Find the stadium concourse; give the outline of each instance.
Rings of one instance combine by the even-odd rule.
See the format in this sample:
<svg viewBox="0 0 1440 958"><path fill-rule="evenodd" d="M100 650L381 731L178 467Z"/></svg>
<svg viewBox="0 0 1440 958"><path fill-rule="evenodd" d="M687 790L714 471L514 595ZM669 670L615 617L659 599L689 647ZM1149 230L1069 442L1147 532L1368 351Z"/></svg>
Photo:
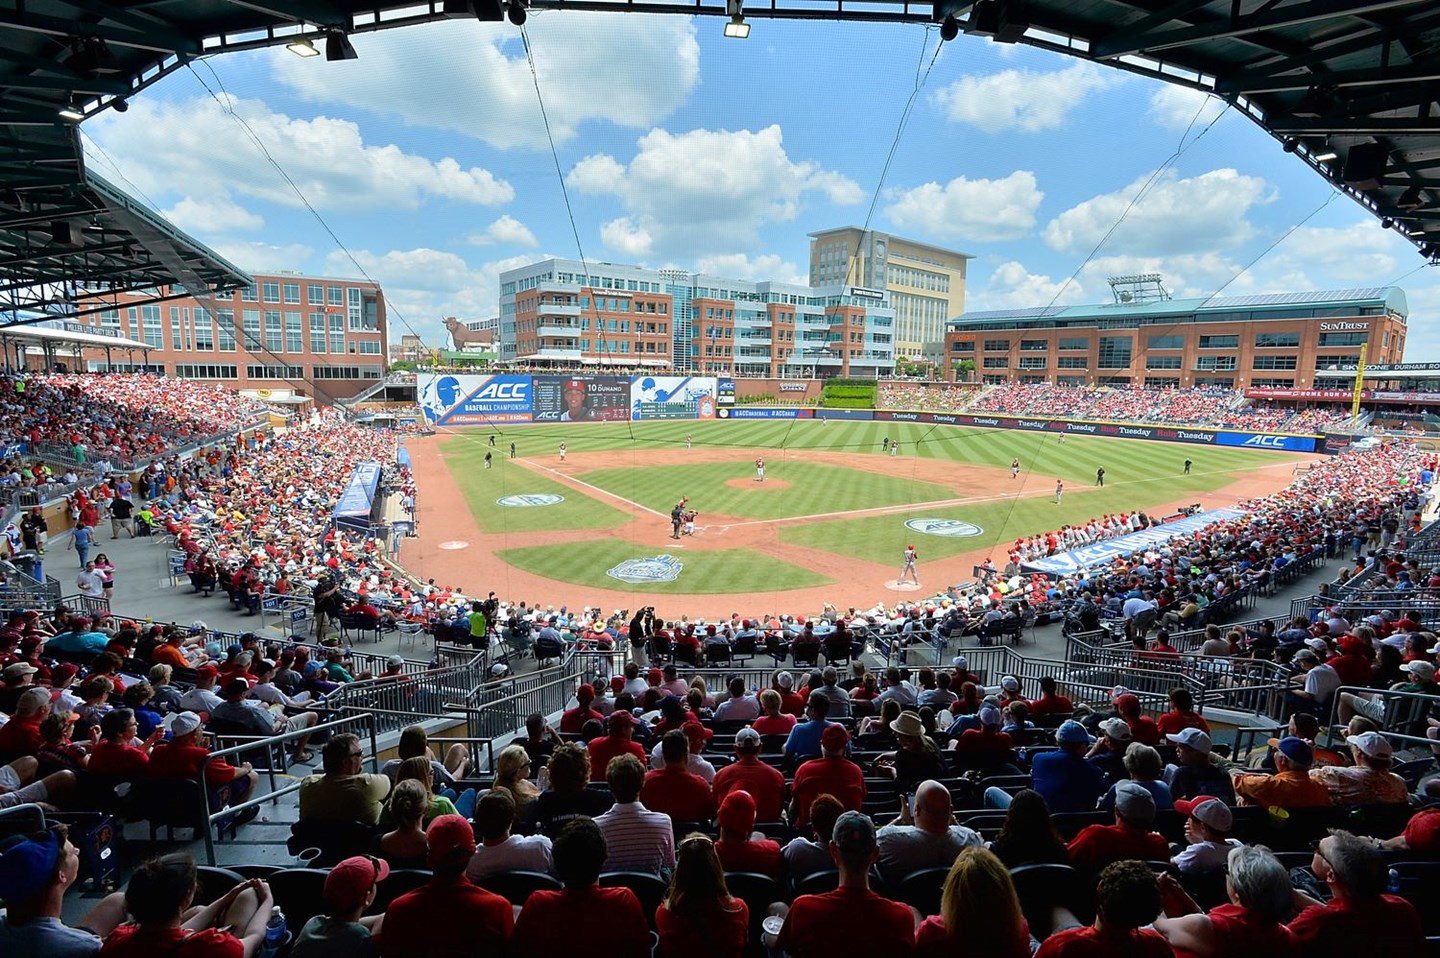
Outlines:
<svg viewBox="0 0 1440 958"><path fill-rule="evenodd" d="M1245 504L1244 515L1050 581L1000 569L974 586L897 608L816 609L808 621L685 623L683 609L618 616L483 601L479 613L452 587L411 582L375 541L337 527L353 477L370 460L386 464L379 490L413 506L416 496L393 432L367 431L324 412L274 438L218 434L216 446L124 472L110 431L73 453L90 470L68 503L82 532L45 541L44 572L82 594L57 611L17 574L6 581L0 740L0 822L31 836L0 843L0 947L85 955L126 941L164 940L195 879L180 864L135 866L150 852L187 845L158 839L157 828L195 829L197 855L242 870L206 872L193 900L223 903L195 920L237 932L209 931L216 954L254 954L278 902L295 932L362 937L361 912L375 916L381 954L487 954L507 940L516 954L558 954L563 919L593 914L607 951L648 954L653 927L664 955L695 954L696 918L674 895L717 895L704 876L722 867L739 905L713 901L717 953L736 956L772 934L791 955L819 954L858 941L906 954L917 939L935 954L970 954L982 926L963 917L998 889L1003 907L985 912L994 950L1057 954L1138 939L1147 953L1243 954L1227 935L1256 936L1293 955L1303 942L1374 941L1417 954L1423 929L1410 900L1430 894L1439 810L1411 811L1430 796L1440 561L1428 530L1435 456L1403 441L1320 460L1283 491ZM1039 610L1055 619L1028 657L1000 642L1035 625ZM121 435L148 422L109 398L100 418ZM123 911L103 879L125 883L141 930L113 930ZM32 380L33 396L88 395L93 384ZM1017 560L1057 552L1060 540L1017 542ZM165 380L131 386L188 399L192 386ZM154 534L130 539L132 494ZM6 547L21 562L37 558L18 531ZM1310 869L1295 880L1264 843ZM1381 899L1387 856L1401 897ZM96 886L65 895L80 865ZM1349 829L1308 852L1309 840L1340 824ZM339 627L308 630L311 607ZM1347 720L1348 741L1323 725ZM1225 866L1236 906L1224 906Z"/></svg>

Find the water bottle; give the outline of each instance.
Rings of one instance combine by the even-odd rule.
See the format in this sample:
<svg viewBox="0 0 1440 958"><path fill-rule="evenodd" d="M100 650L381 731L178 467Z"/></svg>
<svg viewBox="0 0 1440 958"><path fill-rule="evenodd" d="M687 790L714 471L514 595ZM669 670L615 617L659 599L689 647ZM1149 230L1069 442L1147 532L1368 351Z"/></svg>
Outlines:
<svg viewBox="0 0 1440 958"><path fill-rule="evenodd" d="M1400 895L1401 881L1399 872L1396 869L1392 868L1388 870L1387 893L1393 895Z"/></svg>
<svg viewBox="0 0 1440 958"><path fill-rule="evenodd" d="M263 944L260 953L263 958L274 958L288 939L288 934L285 916L279 907L273 909L271 917L268 923Z"/></svg>

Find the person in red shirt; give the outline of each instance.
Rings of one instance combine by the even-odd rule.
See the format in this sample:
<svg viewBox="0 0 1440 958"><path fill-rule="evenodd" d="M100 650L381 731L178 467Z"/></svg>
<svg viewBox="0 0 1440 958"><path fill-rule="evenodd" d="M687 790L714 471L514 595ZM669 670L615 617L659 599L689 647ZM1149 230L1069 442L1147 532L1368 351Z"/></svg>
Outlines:
<svg viewBox="0 0 1440 958"><path fill-rule="evenodd" d="M1194 710L1193 696L1188 689L1178 687L1170 690L1169 697L1171 711L1162 714L1155 722L1160 734L1165 735L1177 734L1185 728L1197 728L1209 735L1211 730L1205 719Z"/></svg>
<svg viewBox="0 0 1440 958"><path fill-rule="evenodd" d="M1377 844L1337 829L1318 843L1310 866L1315 875L1327 884L1332 894L1327 904L1298 891L1295 898L1302 911L1287 924L1307 958L1351 958L1363 950L1384 955L1420 955L1424 948L1424 935L1417 911L1411 903L1397 896L1384 894L1389 874Z"/></svg>
<svg viewBox="0 0 1440 958"><path fill-rule="evenodd" d="M784 710L784 704L779 692L772 689L767 689L760 692L759 699L763 714L753 721L751 726L759 735L788 735L790 730L798 723L796 716Z"/></svg>
<svg viewBox="0 0 1440 958"><path fill-rule="evenodd" d="M586 722L592 719L603 722L604 718L602 714L591 707L595 694L593 687L588 684L582 684L577 689L575 695L577 706L564 712L561 719L559 731L563 733L579 733Z"/></svg>
<svg viewBox="0 0 1440 958"><path fill-rule="evenodd" d="M118 708L104 715L100 723L102 738L92 751L87 767L90 774L128 777L143 772L148 764L152 750L163 738L166 729L158 725L150 736L139 745L132 745L138 726L133 710L126 708Z"/></svg>
<svg viewBox="0 0 1440 958"><path fill-rule="evenodd" d="M426 830L429 864L434 875L427 884L392 901L386 910L375 952L384 958L467 958L471 955L505 953L514 925L513 909L507 900L471 883L464 872L477 847L471 823L459 815L449 814L436 817Z"/></svg>
<svg viewBox="0 0 1440 958"><path fill-rule="evenodd" d="M1351 634L1346 634L1337 641L1338 654L1332 655L1326 662L1340 677L1341 685L1365 687L1370 685L1373 675L1370 654L1374 648L1365 640Z"/></svg>
<svg viewBox="0 0 1440 958"><path fill-rule="evenodd" d="M1010 757L1013 747L1013 740L1010 734L1001 731L1002 714L994 705L986 704L981 706L977 714L981 727L977 729L966 729L955 742L954 750L960 761L969 766L979 766L992 767Z"/></svg>
<svg viewBox="0 0 1440 958"><path fill-rule="evenodd" d="M555 872L565 887L559 891L534 891L523 906L510 941L510 954L539 956L562 955L572 952L578 940L594 935L604 941L603 952L614 958L649 958L651 941L647 921L636 894L629 887L599 887L598 880L608 854L605 837L593 820L582 818L568 822L553 841L552 856ZM462 954L473 955L492 953L473 945Z"/></svg>
<svg viewBox="0 0 1440 958"><path fill-rule="evenodd" d="M1440 856L1440 807L1432 807L1418 811L1412 815L1401 834L1384 841L1382 847L1389 850L1411 851L1432 857Z"/></svg>
<svg viewBox="0 0 1440 958"><path fill-rule="evenodd" d="M821 736L822 757L803 762L796 772L791 790L792 796L789 812L790 821L797 827L807 824L811 804L818 795L828 793L836 797L847 811L858 811L862 806L866 791L863 772L859 765L844 756L850 735L843 726L832 725L825 728Z"/></svg>
<svg viewBox="0 0 1440 958"><path fill-rule="evenodd" d="M1112 862L1128 859L1147 861L1169 860L1169 846L1165 838L1151 829L1156 815L1155 801L1149 790L1133 781L1122 781L1115 786L1115 825L1087 825L1067 845L1071 863L1078 871L1096 873Z"/></svg>
<svg viewBox="0 0 1440 958"><path fill-rule="evenodd" d="M1142 861L1126 860L1110 864L1101 871L1097 885L1096 919L1092 925L1058 932L1046 938L1034 958L1173 958L1174 952L1167 939L1147 927L1161 911L1161 896L1155 875Z"/></svg>
<svg viewBox="0 0 1440 958"><path fill-rule="evenodd" d="M1227 888L1229 902L1203 913L1182 889L1175 877L1167 873L1161 879L1166 914L1153 922L1153 928L1168 940L1179 956L1198 958L1299 958L1301 953L1294 934L1282 922L1294 912L1295 896L1287 870L1267 849L1257 846L1239 846L1230 851L1227 862Z"/></svg>
<svg viewBox="0 0 1440 958"><path fill-rule="evenodd" d="M51 689L40 687L30 687L20 694L14 709L14 714L10 721L0 728L0 763L7 763L21 757L35 755L45 743L39 727L51 710Z"/></svg>
<svg viewBox="0 0 1440 958"><path fill-rule="evenodd" d="M761 737L753 728L743 728L735 736L736 761L717 771L712 786L714 801L722 805L728 793L735 789L743 789L753 798L757 811L757 820L767 822L780 822L784 801L785 783L783 775L776 769L760 761Z"/></svg>
<svg viewBox="0 0 1440 958"><path fill-rule="evenodd" d="M632 754L644 764L646 757L644 747L632 739L635 718L632 712L620 709L611 714L607 722L609 734L592 739L586 746L590 754L591 770L591 782L604 782L610 759L625 754Z"/></svg>
<svg viewBox="0 0 1440 958"><path fill-rule="evenodd" d="M754 837L752 833L756 820L756 802L744 789L735 789L729 793L719 807L717 818L720 833L715 847L726 872L749 872L767 875L778 880L781 876L783 865L780 846L777 841Z"/></svg>
<svg viewBox="0 0 1440 958"><path fill-rule="evenodd" d="M792 715L798 718L804 716L808 698L794 690L794 679L792 674L788 671L783 670L776 673L773 688L780 696L782 701L781 711L786 714Z"/></svg>
<svg viewBox="0 0 1440 958"><path fill-rule="evenodd" d="M712 958L741 958L749 939L749 911L745 902L729 893L715 844L705 835L693 835L682 841L677 851L675 871L664 902L656 909L655 922L660 941L660 954L668 958L691 958L702 955Z"/></svg>
<svg viewBox="0 0 1440 958"><path fill-rule="evenodd" d="M909 907L876 895L869 887L868 873L879 857L873 820L857 811L847 811L837 819L830 842L831 855L840 872L837 890L823 894L798 896L788 910L778 905L774 911L783 913L783 923L776 941L765 943L781 949L794 958L830 958L843 954L905 956L912 954L915 937L915 920Z"/></svg>
<svg viewBox="0 0 1440 958"><path fill-rule="evenodd" d="M1074 706L1072 700L1065 696L1057 694L1057 683L1053 676L1046 675L1040 679L1041 696L1032 702L1030 706L1031 716L1037 721L1049 715L1059 714L1068 715L1074 712Z"/></svg>
<svg viewBox="0 0 1440 958"><path fill-rule="evenodd" d="M258 775L248 761L237 767L220 759L204 764L211 751L202 743L203 734L201 720L195 712L185 711L177 714L170 721L171 740L156 745L145 768L145 773L154 778L196 780L203 764L205 768L206 783L210 789L218 789L230 784L230 805L237 804L247 799L258 782ZM260 806L253 806L240 813L236 822L242 824L254 819L260 810Z"/></svg>
<svg viewBox="0 0 1440 958"><path fill-rule="evenodd" d="M247 880L186 918L197 888L197 871L192 857L184 852L154 858L142 864L131 877L125 892L125 907L134 922L121 925L107 936L100 951L101 958L151 958L160 954L170 958L243 958L254 955L263 941L275 902L267 883L259 879Z"/></svg>
<svg viewBox="0 0 1440 958"><path fill-rule="evenodd" d="M689 742L684 732L674 729L664 735L661 747L664 767L646 773L639 800L648 810L668 814L675 822L708 822L714 815L714 802L709 784L701 777L688 770Z"/></svg>
<svg viewBox="0 0 1440 958"><path fill-rule="evenodd" d="M1161 740L1161 733L1154 719L1142 714L1140 699L1132 693L1126 692L1114 698L1113 704L1118 714L1130 727L1133 741L1152 746L1158 745Z"/></svg>

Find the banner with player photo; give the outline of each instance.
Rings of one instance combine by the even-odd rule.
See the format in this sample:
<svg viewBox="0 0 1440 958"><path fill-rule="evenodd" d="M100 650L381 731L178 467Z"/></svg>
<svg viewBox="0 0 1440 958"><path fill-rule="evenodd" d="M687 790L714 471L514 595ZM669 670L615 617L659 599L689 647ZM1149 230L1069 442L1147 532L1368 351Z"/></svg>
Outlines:
<svg viewBox="0 0 1440 958"><path fill-rule="evenodd" d="M631 418L638 421L699 419L710 420L715 419L717 382L713 377L655 376L634 376L631 387Z"/></svg>
<svg viewBox="0 0 1440 958"><path fill-rule="evenodd" d="M630 418L630 377L598 376L535 376L534 382L532 422L547 422L623 421Z"/></svg>

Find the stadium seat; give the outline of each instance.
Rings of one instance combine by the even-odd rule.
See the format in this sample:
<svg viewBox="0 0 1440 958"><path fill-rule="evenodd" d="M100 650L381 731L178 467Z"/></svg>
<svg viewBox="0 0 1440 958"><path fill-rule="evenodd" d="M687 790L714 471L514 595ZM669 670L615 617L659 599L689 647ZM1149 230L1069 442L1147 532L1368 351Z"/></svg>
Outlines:
<svg viewBox="0 0 1440 958"><path fill-rule="evenodd" d="M822 647L824 656L828 665L837 666L848 664L851 659L851 646L849 637L844 635L833 635L826 638Z"/></svg>
<svg viewBox="0 0 1440 958"><path fill-rule="evenodd" d="M512 870L487 876L477 883L481 887L504 898L513 905L523 905L533 892L539 890L560 890L562 886L557 879L547 873L519 870Z"/></svg>
<svg viewBox="0 0 1440 958"><path fill-rule="evenodd" d="M291 855L305 859L308 863L320 868L329 867L352 855L366 853L370 850L377 835L377 827L361 822L336 822L299 820L292 825L287 847Z"/></svg>
<svg viewBox="0 0 1440 958"><path fill-rule="evenodd" d="M730 647L730 654L733 661L742 666L748 664L758 653L755 635L749 635L736 638Z"/></svg>
<svg viewBox="0 0 1440 958"><path fill-rule="evenodd" d="M795 895L823 894L837 889L839 881L839 871L835 869L826 869L803 877L795 883Z"/></svg>
<svg viewBox="0 0 1440 958"><path fill-rule="evenodd" d="M420 869L392 869L386 880L377 886L376 899L367 913L372 914L383 914L388 905L400 896L427 884L432 876L431 871Z"/></svg>
<svg viewBox="0 0 1440 958"><path fill-rule="evenodd" d="M1090 879L1068 865L1054 864L1019 865L1009 871L1023 911L1033 933L1040 937L1047 937L1056 925L1056 909L1065 909L1083 924L1088 924L1093 920L1094 888Z"/></svg>
<svg viewBox="0 0 1440 958"><path fill-rule="evenodd" d="M1440 887L1440 862L1430 861L1395 862L1390 868L1390 878L1394 893L1411 902L1420 914L1423 927L1427 935L1440 935L1440 909L1435 908L1434 897L1436 889Z"/></svg>
<svg viewBox="0 0 1440 958"><path fill-rule="evenodd" d="M273 893L276 905L284 911L289 925L298 930L311 918L326 911L323 890L329 868L314 868L306 867L285 869L272 873L267 880Z"/></svg>
<svg viewBox="0 0 1440 958"><path fill-rule="evenodd" d="M894 898L916 908L921 914L926 916L939 914L941 898L946 877L949 872L949 867L938 867L919 870L904 876L892 891Z"/></svg>
<svg viewBox="0 0 1440 958"><path fill-rule="evenodd" d="M656 911L664 899L668 889L668 883L655 874L644 872L617 871L602 873L599 878L600 887L629 887L639 899L643 913L653 929Z"/></svg>
<svg viewBox="0 0 1440 958"><path fill-rule="evenodd" d="M749 872L726 872L725 881L730 894L746 902L749 907L750 929L750 941L757 941L763 921L768 913L767 905L784 899L784 893L781 882L767 875Z"/></svg>
<svg viewBox="0 0 1440 958"><path fill-rule="evenodd" d="M233 888L241 884L246 880L244 876L230 869L212 866L196 865L197 886L191 904L207 905L216 901Z"/></svg>

